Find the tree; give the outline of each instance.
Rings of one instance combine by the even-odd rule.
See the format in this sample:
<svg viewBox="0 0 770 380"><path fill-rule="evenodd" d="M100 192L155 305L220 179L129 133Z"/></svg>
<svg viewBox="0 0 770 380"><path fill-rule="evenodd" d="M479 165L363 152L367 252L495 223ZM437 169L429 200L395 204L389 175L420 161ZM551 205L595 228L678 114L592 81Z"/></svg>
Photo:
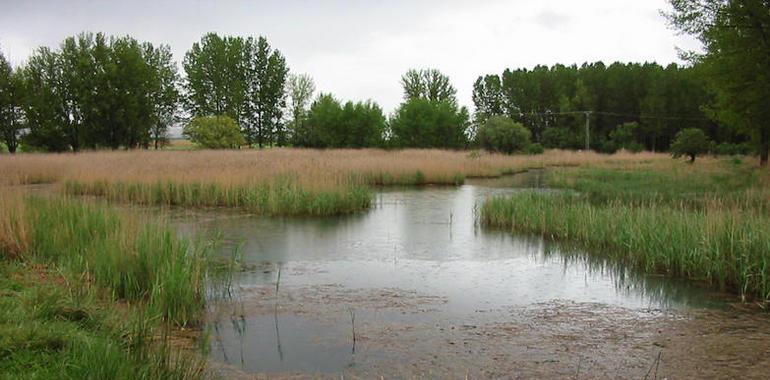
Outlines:
<svg viewBox="0 0 770 380"><path fill-rule="evenodd" d="M704 132L702 130L695 128L688 128L679 132L671 144L671 151L674 158L685 156L689 157L691 163L695 161L697 155L700 155L708 151L710 143Z"/></svg>
<svg viewBox="0 0 770 380"><path fill-rule="evenodd" d="M504 114L504 99L501 90L502 86L499 75L488 75L478 78L474 84L472 96L475 108L474 119L474 128L477 128L485 123L490 117Z"/></svg>
<svg viewBox="0 0 770 380"><path fill-rule="evenodd" d="M62 67L58 54L44 47L38 49L30 58L23 71L26 98L24 104L24 111L29 127L29 133L24 136L23 140L26 144L50 151L59 152L78 148L77 128L72 128L72 104L65 95Z"/></svg>
<svg viewBox="0 0 770 380"><path fill-rule="evenodd" d="M15 153L19 145L22 129L23 129L24 121L22 109L23 83L22 73L18 70L14 70L0 50L0 139L6 146L10 153Z"/></svg>
<svg viewBox="0 0 770 380"><path fill-rule="evenodd" d="M286 104L286 82L288 74L288 70L285 59L279 51L273 51L264 37L259 37L256 43L250 41L249 60L248 94L249 102L249 114L247 127L244 132L249 145L256 143L260 148L269 143L273 142L275 137L279 146L286 145L287 137L282 120L283 116L283 109Z"/></svg>
<svg viewBox="0 0 770 380"><path fill-rule="evenodd" d="M161 45L156 48L150 43L142 44L144 57L152 69L148 84L149 88L148 94L153 110L150 133L155 150L167 144L167 131L169 126L177 120L178 106L180 97L179 88L180 78L169 45Z"/></svg>
<svg viewBox="0 0 770 380"><path fill-rule="evenodd" d="M422 98L414 98L402 104L391 119L390 126L393 142L396 146L405 147L428 148L449 148L458 149L464 147L467 142L467 132L469 124L469 116L467 110L463 107L458 109L457 105L453 102L442 101L438 102Z"/></svg>
<svg viewBox="0 0 770 380"><path fill-rule="evenodd" d="M192 119L183 129L183 134L189 137L192 142L204 148L211 149L228 149L237 148L244 144L245 140L242 135L240 128L234 120L228 116L223 115L221 116L199 116Z"/></svg>
<svg viewBox="0 0 770 380"><path fill-rule="evenodd" d="M237 124L241 124L247 111L248 78L251 68L251 42L240 37L222 37L214 33L210 33L203 36L200 41L195 43L184 57L183 66L187 76L185 84L186 104L189 113L193 116L220 115L226 115L233 119Z"/></svg>
<svg viewBox="0 0 770 380"><path fill-rule="evenodd" d="M610 139L616 149L623 149L634 152L638 152L644 150L644 147L636 139L636 134L640 124L636 122L627 122L617 126L615 130L610 133Z"/></svg>
<svg viewBox="0 0 770 380"><path fill-rule="evenodd" d="M377 147L382 145L384 135L386 120L381 108L375 103L371 101L354 103L349 101L344 106L340 115L341 137L345 137L339 147L361 148L368 147Z"/></svg>
<svg viewBox="0 0 770 380"><path fill-rule="evenodd" d="M410 69L402 77L401 81L404 91L404 100L407 101L420 98L436 102L443 102L456 103L456 89L452 86L448 77L435 69Z"/></svg>
<svg viewBox="0 0 770 380"><path fill-rule="evenodd" d="M488 150L510 154L517 151L522 151L530 145L531 139L531 132L522 125L505 116L493 116L487 120L485 124L480 127L478 132L477 139L479 144Z"/></svg>
<svg viewBox="0 0 770 380"><path fill-rule="evenodd" d="M767 166L770 147L770 78L767 74L770 70L770 4L765 0L670 0L673 10L668 16L672 25L681 31L695 36L702 42L705 52L701 54L691 53L686 58L702 67L703 73L708 77L716 92L716 99L708 115L721 122L737 127L740 131L752 137L760 153L760 165Z"/></svg>
<svg viewBox="0 0 770 380"><path fill-rule="evenodd" d="M311 77L305 73L300 75L290 75L287 84L287 90L290 102L290 109L291 115L290 128L293 144L300 146L307 146L309 143L309 137L306 129L307 109L315 91L315 85Z"/></svg>
<svg viewBox="0 0 770 380"><path fill-rule="evenodd" d="M330 94L321 94L317 100L312 104L306 120L307 134L307 141L298 146L322 148L358 148L378 146L382 145L386 121L381 109L376 103L369 101L356 103L349 101L343 105Z"/></svg>

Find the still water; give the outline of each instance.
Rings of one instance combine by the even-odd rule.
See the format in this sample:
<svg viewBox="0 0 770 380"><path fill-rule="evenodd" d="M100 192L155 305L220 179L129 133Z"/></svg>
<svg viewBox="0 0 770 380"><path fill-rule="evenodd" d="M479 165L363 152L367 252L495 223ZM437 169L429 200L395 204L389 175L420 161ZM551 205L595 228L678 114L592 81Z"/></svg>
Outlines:
<svg viewBox="0 0 770 380"><path fill-rule="evenodd" d="M432 348L419 343L448 329L507 322L513 309L558 302L604 305L639 310L660 310L720 307L723 301L695 285L660 277L642 276L617 265L550 243L539 237L516 236L507 231L490 230L478 225L478 211L485 198L523 191L544 191L540 171L493 180L473 180L460 187L384 190L377 194L374 209L358 215L330 218L274 218L215 212L191 213L176 218L184 233L218 233L222 237L221 254L228 258L236 247L248 269L235 275L227 300L212 303L209 326L211 360L226 368L247 373L302 373L321 374L340 373L352 368L384 365Z"/></svg>

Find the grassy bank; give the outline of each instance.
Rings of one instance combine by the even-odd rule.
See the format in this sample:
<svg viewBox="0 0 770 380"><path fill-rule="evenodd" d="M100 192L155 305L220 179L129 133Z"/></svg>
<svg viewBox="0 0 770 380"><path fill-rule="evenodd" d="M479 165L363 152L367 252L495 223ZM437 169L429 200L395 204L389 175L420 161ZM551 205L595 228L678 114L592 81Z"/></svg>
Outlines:
<svg viewBox="0 0 770 380"><path fill-rule="evenodd" d="M351 183L334 190L315 191L307 190L292 179L278 179L269 183L257 183L252 185L238 184L221 184L209 183L160 181L154 182L120 182L100 181L88 182L66 181L64 185L64 193L71 195L90 195L102 197L114 201L145 205L159 205L193 207L229 207L266 215L302 215L325 216L358 212L370 208L372 194L368 187Z"/></svg>
<svg viewBox="0 0 770 380"><path fill-rule="evenodd" d="M533 168L564 165L586 165L604 162L635 162L663 159L662 154L620 154L609 156L590 153L551 151L535 156L524 155L512 156L479 152L430 150L412 150L390 151L372 149L346 150L269 149L234 151L137 151L89 152L74 154L24 154L0 157L0 172L5 173L0 183L11 184L56 183L68 194L102 196L115 201L145 204L159 204L189 206L215 206L241 208L255 213L293 215L327 215L351 213L366 209L371 205L371 186L411 185L459 185L469 177L492 177Z"/></svg>
<svg viewBox="0 0 770 380"><path fill-rule="evenodd" d="M0 372L10 378L192 378L202 377L202 363L194 356L172 348L168 336L181 327L197 326L201 321L204 304L204 254L163 226L145 223L140 219L95 206L64 199L53 200L22 197L18 195L0 194Z"/></svg>
<svg viewBox="0 0 770 380"><path fill-rule="evenodd" d="M549 187L575 190L583 195L595 205L615 201L638 205L653 204L665 204L692 208L725 207L770 212L770 190L767 175L752 165L730 160L708 158L701 160L694 165L684 164L678 161L670 160L591 166L575 168L560 168L549 171L547 181Z"/></svg>
<svg viewBox="0 0 770 380"><path fill-rule="evenodd" d="M570 242L592 249L614 260L623 262L649 273L659 273L701 281L759 300L770 300L770 216L767 211L768 195L763 174L749 167L730 167L731 163L714 160L696 167L678 162L597 168L579 168L557 171L549 180L558 186L575 189L578 193L556 194L519 194L511 197L490 199L482 207L482 222L490 226L505 228L518 232L538 234L554 240Z"/></svg>

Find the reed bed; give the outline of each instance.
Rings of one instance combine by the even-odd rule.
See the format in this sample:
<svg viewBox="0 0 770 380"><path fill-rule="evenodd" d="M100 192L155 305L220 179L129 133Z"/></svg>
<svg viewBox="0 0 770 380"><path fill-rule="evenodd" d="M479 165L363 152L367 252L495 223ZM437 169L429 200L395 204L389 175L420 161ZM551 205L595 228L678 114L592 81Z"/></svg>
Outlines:
<svg viewBox="0 0 770 380"><path fill-rule="evenodd" d="M726 207L765 212L770 212L770 186L767 186L770 173L740 162L715 158L707 158L699 161L696 165L684 164L680 161L671 160L643 162L630 162L575 168L560 168L549 171L547 179L548 186L554 188L571 189L585 195L587 199L596 204L600 204L618 200L635 205L656 204L666 204L691 208Z"/></svg>
<svg viewBox="0 0 770 380"><path fill-rule="evenodd" d="M0 190L0 325L0 372L14 378L202 378L203 361L195 355L186 354L170 346L168 334L177 328L199 326L204 310L206 252L188 241L178 238L170 228L146 221L138 216L115 212L100 206L62 198L52 199L36 198Z"/></svg>
<svg viewBox="0 0 770 380"><path fill-rule="evenodd" d="M479 152L432 150L409 150L391 151L371 149L348 150L268 149L233 151L131 151L89 152L73 154L23 154L0 157L0 172L4 173L0 181L12 185L43 183L58 183L69 194L103 196L113 200L145 204L161 204L191 206L218 206L242 208L256 213L299 215L327 215L357 212L371 206L370 186L410 185L459 185L468 177L495 177L503 174L550 166L585 165L607 162L645 161L663 159L664 155L648 153L637 154L623 153L610 156L591 153L552 151L536 156L512 156Z"/></svg>
<svg viewBox="0 0 770 380"><path fill-rule="evenodd" d="M761 214L730 211L718 208L693 211L667 206L634 207L616 201L602 206L594 206L572 196L561 195L521 194L506 199L500 198L489 200L482 208L482 222L489 226L507 228L519 232L539 234L550 239L574 242L601 251L613 258L627 263L649 273L664 273L674 276L703 281L725 289L736 290L742 295L770 301L770 218Z"/></svg>
<svg viewBox="0 0 770 380"><path fill-rule="evenodd" d="M0 251L5 259L27 259L53 265L65 271L69 277L107 289L120 301L147 303L149 312L177 326L198 325L204 301L204 275L205 251L197 248L188 241L178 238L170 227L147 222L97 206L62 198L54 199L31 198L0 193L0 204L13 206L12 211L1 212Z"/></svg>
<svg viewBox="0 0 770 380"><path fill-rule="evenodd" d="M752 167L712 158L697 165L684 164L678 161L638 163L624 163L592 167L554 170L548 183L577 192L542 194L524 193L505 198L488 199L481 208L481 220L485 225L510 229L518 233L533 233L551 239L573 243L601 252L610 258L628 264L648 273L660 273L701 281L763 301L770 301L770 193L765 185L767 174Z"/></svg>

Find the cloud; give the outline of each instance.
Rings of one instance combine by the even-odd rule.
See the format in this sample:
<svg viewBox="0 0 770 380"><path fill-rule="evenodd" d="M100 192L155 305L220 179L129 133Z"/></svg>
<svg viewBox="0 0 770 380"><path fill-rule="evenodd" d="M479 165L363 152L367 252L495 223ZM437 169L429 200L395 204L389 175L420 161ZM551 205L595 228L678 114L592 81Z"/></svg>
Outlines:
<svg viewBox="0 0 770 380"><path fill-rule="evenodd" d="M537 15L535 19L537 23L544 28L553 30L560 29L564 29L570 21L570 17L568 15L550 10L546 10L541 12Z"/></svg>

